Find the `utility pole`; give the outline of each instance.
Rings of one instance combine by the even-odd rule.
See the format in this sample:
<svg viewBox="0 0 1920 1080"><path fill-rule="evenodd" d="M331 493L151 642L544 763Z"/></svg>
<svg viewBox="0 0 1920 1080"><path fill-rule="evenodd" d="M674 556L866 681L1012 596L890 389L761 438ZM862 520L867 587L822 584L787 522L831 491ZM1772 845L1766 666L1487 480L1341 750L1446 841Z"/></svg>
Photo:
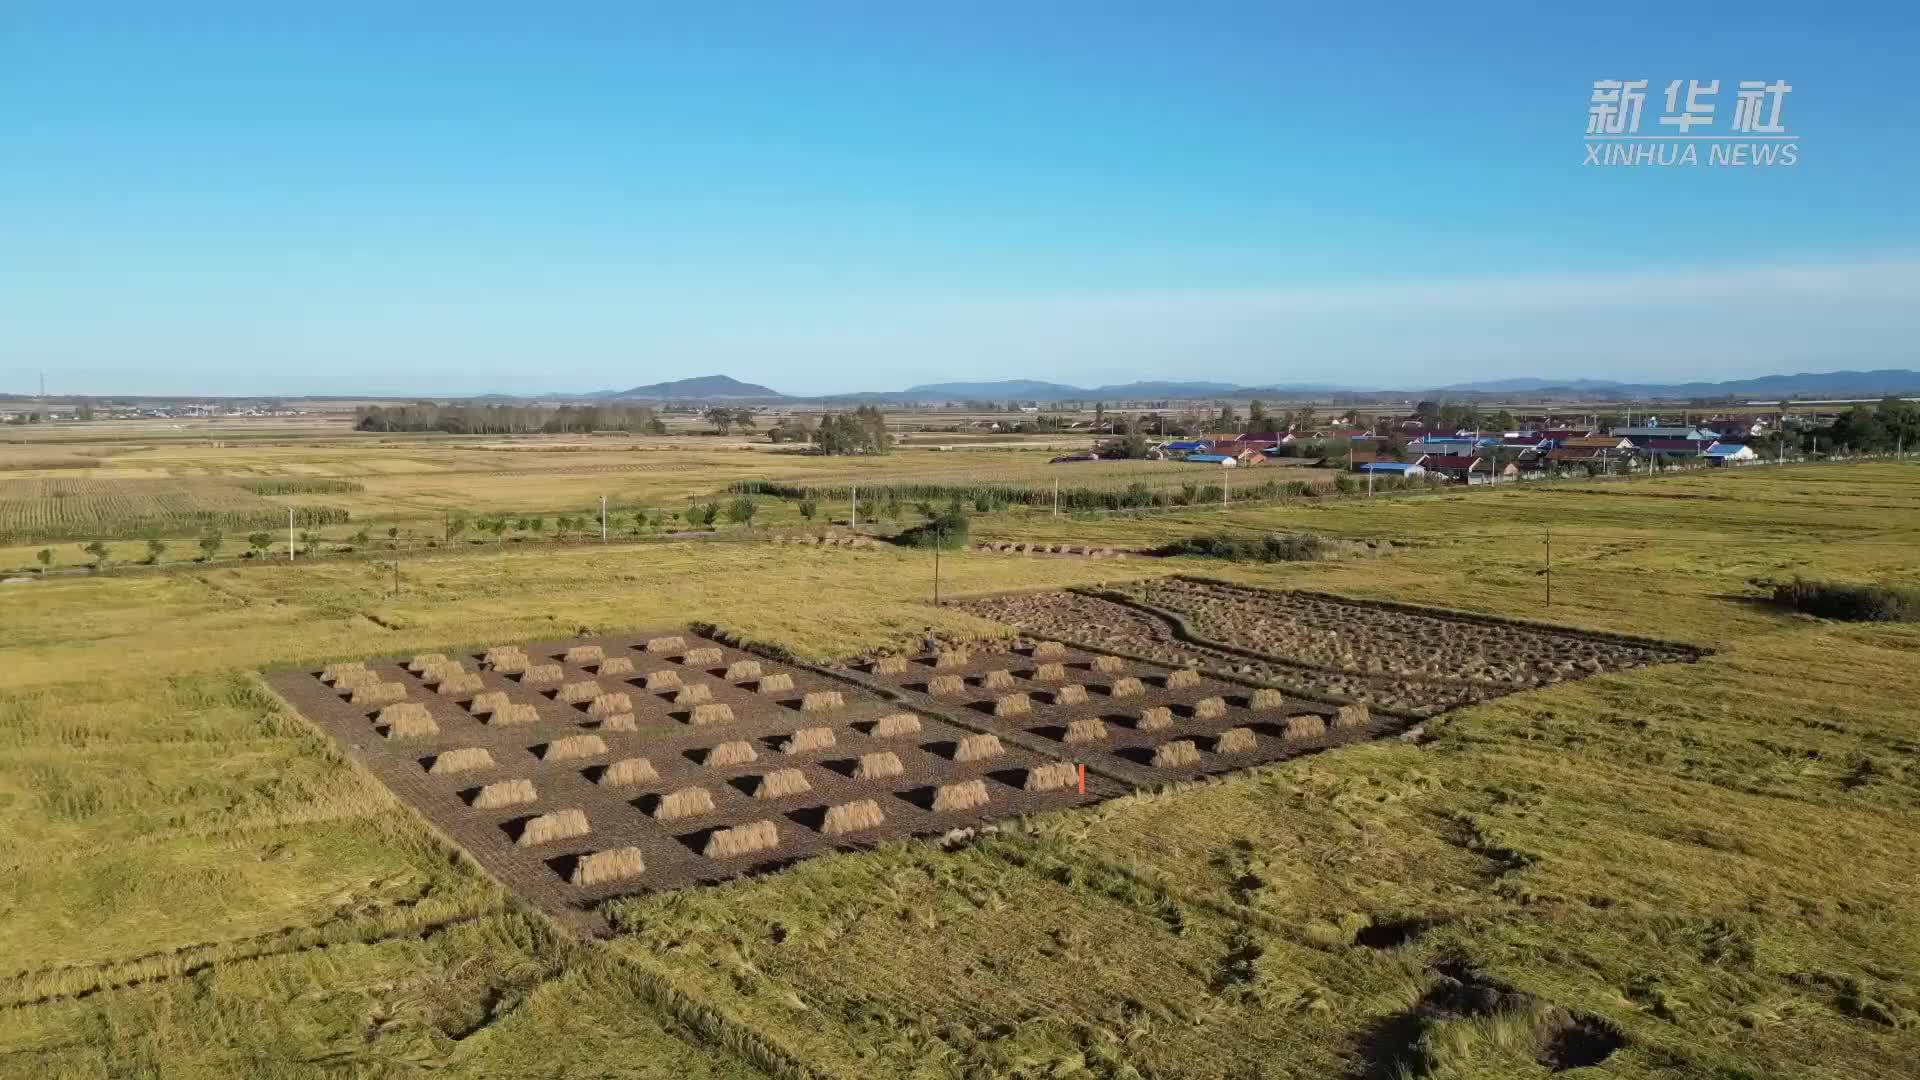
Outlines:
<svg viewBox="0 0 1920 1080"><path fill-rule="evenodd" d="M607 497L603 494L601 497L601 511L602 541L604 545L608 539L607 520Z"/></svg>
<svg viewBox="0 0 1920 1080"><path fill-rule="evenodd" d="M1223 489L1222 502L1223 510L1228 507L1229 498L1230 470L1227 462L1222 462Z"/></svg>
<svg viewBox="0 0 1920 1080"><path fill-rule="evenodd" d="M942 523L936 522L936 541L934 559L934 579L933 584L934 606L940 606L940 561L941 549L944 543L944 527Z"/></svg>
<svg viewBox="0 0 1920 1080"><path fill-rule="evenodd" d="M857 485L850 485L850 497L851 501L850 522L850 528L857 528L858 523L857 516Z"/></svg>
<svg viewBox="0 0 1920 1080"><path fill-rule="evenodd" d="M1546 549L1546 608L1550 612L1552 599L1551 556L1551 527L1549 523L1545 527Z"/></svg>
<svg viewBox="0 0 1920 1080"><path fill-rule="evenodd" d="M295 554L295 534L294 509L290 507L288 511L289 560L294 562Z"/></svg>
<svg viewBox="0 0 1920 1080"><path fill-rule="evenodd" d="M1059 480L1057 475L1054 480L1053 505L1053 517L1057 519L1059 516Z"/></svg>

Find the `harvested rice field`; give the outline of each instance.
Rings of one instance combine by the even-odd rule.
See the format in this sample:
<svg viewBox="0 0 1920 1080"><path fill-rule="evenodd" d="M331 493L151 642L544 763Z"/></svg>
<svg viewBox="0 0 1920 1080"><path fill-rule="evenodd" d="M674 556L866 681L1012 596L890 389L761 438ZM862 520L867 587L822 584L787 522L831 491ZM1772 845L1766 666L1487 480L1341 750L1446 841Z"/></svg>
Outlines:
<svg viewBox="0 0 1920 1080"><path fill-rule="evenodd" d="M1196 578L1168 577L1127 583L1114 588L1033 592L968 599L959 605L973 614L1008 623L1024 632L1082 642L1091 634L1115 652L1237 676L1313 697L1362 703L1381 710L1424 717L1512 693L1597 674L1671 662L1693 662L1708 653L1698 647L1446 611L1297 591L1262 589Z"/></svg>

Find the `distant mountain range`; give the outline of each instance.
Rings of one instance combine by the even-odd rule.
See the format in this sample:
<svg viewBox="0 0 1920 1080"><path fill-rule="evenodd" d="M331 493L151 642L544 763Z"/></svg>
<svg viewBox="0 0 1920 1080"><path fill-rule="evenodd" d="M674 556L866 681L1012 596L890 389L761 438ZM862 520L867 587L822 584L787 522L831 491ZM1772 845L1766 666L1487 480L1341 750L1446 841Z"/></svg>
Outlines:
<svg viewBox="0 0 1920 1080"><path fill-rule="evenodd" d="M1036 380L1009 380L920 384L901 391L872 391L820 396L793 396L723 375L712 375L587 394L589 398L663 401L858 402L886 403L984 401L1080 402L1239 398L1258 396L1348 395L1368 399L1402 399L1434 395L1524 395L1529 397L1596 400L1725 398L1854 397L1920 393L1920 372L1902 369L1763 376L1731 381L1657 384L1588 379L1507 378L1401 390L1359 388L1332 384L1285 384L1256 386L1206 381L1146 381L1086 387Z"/></svg>

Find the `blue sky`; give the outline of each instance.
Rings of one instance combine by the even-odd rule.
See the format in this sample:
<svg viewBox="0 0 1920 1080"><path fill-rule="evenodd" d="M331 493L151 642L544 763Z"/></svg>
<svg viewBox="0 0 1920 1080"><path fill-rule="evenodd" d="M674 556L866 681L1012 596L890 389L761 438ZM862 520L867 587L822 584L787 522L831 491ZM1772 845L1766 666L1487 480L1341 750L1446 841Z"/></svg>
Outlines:
<svg viewBox="0 0 1920 1080"><path fill-rule="evenodd" d="M1421 387L1512 375L1676 379L1920 364L1919 17L1912 5L1618 4L1542 16L1543 5L1375 5L1357 15L1252 3L686 4L75 4L14 1L0 9L0 391L28 391L44 368L50 389L96 393L523 393L610 388L719 371L791 392L885 389L947 379L1044 378L1087 384L1157 377ZM1668 79L1719 79L1722 132L1738 79L1786 79L1795 168L1599 168L1582 165L1587 102L1595 78L1649 78L1643 131L1655 131Z"/></svg>

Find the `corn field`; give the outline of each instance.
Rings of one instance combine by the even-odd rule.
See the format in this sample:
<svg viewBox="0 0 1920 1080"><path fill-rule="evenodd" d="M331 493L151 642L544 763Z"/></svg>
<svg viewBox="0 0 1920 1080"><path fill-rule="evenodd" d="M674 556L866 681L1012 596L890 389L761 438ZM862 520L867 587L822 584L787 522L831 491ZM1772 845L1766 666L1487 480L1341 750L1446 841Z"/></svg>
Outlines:
<svg viewBox="0 0 1920 1080"><path fill-rule="evenodd" d="M234 484L214 481L36 478L0 481L0 541L32 543L57 540L181 536L212 529L239 531L287 526L288 508ZM293 508L295 526L308 527L346 523L349 512L338 507L306 506Z"/></svg>

